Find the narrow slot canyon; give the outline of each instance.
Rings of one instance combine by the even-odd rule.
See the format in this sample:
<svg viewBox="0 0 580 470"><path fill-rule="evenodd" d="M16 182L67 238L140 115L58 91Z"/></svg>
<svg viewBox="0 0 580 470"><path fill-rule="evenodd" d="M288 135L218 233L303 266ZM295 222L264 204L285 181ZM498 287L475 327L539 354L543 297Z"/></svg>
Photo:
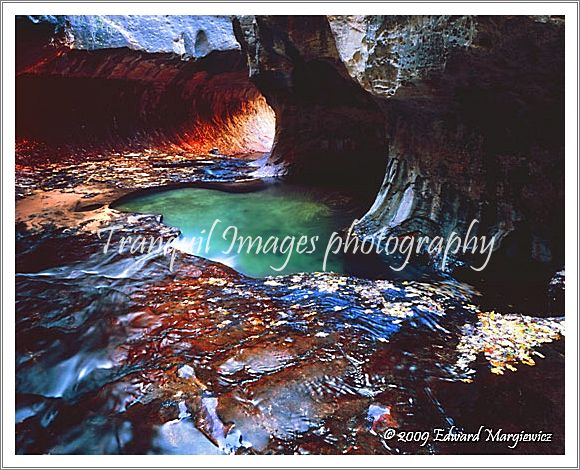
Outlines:
<svg viewBox="0 0 580 470"><path fill-rule="evenodd" d="M16 18L16 448L20 454L347 454L562 453L564 446L564 18L556 16L38 16ZM449 429L449 424L475 432L480 424L512 431L544 429L555 437L548 445L530 441L510 449L504 443L394 442L384 437L387 430Z"/></svg>

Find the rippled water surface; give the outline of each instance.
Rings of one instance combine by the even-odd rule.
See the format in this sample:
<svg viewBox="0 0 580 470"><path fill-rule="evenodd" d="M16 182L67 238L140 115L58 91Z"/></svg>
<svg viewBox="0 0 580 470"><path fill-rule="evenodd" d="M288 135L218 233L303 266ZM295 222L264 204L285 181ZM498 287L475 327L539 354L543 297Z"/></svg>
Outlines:
<svg viewBox="0 0 580 470"><path fill-rule="evenodd" d="M219 263L179 252L172 272L163 253L129 255L114 248L104 254L102 241L93 235L53 229L39 234L20 232L17 237L16 316L16 442L18 453L209 454L297 453L308 454L558 453L563 451L564 320L479 311L474 289L450 279L422 282L375 280L335 273L301 273L262 278L277 257L256 261L242 255L228 264L260 278L245 276ZM213 190L185 189L145 196L122 204L123 210L163 214L166 223L194 236L217 217L251 234L330 233L353 219L351 202L309 193L299 189L273 187L254 193L232 194ZM526 443L512 450L504 443L405 442L387 437L386 430L430 432L434 429L476 431L482 425L508 432L554 432L552 444ZM116 222L124 234L175 235L175 230L160 225L154 216L121 214ZM293 258L288 270L318 271L321 258ZM333 270L347 270L346 260L334 259Z"/></svg>

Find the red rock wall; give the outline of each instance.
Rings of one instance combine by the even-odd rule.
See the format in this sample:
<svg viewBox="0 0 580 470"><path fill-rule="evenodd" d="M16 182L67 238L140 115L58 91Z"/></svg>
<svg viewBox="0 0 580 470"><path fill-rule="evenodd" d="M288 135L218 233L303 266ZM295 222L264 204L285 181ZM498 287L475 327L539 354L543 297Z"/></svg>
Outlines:
<svg viewBox="0 0 580 470"><path fill-rule="evenodd" d="M274 131L274 114L257 88L249 80L244 57L239 51L216 51L197 61L185 61L173 54L151 54L122 48L91 51L70 49L57 41L50 44L37 25L30 25L30 33L21 33L20 41L22 52L18 66L16 89L17 113L17 140L39 142L71 149L92 147L97 150L124 147L131 148L153 146L203 153L215 147L226 154L268 151L271 147Z"/></svg>

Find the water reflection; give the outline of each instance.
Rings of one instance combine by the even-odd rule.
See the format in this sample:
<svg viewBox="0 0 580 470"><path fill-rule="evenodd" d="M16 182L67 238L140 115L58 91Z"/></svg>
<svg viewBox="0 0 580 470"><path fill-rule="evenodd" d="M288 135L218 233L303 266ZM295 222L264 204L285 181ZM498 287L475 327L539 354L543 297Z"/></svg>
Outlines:
<svg viewBox="0 0 580 470"><path fill-rule="evenodd" d="M537 339L535 347L542 355L534 366L519 364L517 373L494 375L487 356L476 353L466 368L458 366L471 342L464 338L472 334L499 348L510 338L491 338L502 328L489 328L480 336L482 318L471 302L474 294L468 287L450 280L437 283L375 281L332 274L300 274L262 280L243 277L218 264L181 254L172 273L162 255L144 255L135 262L116 252L104 255L96 238L88 243L86 257L74 263L17 276L17 449L21 453L453 453L510 452L505 445L462 445L403 443L383 438L384 429L419 430L455 425L470 429L481 424L509 429L550 430L559 438L551 445L526 444L525 452L557 452L563 448L563 343L535 335L537 323L533 318L521 323L523 331ZM554 331L553 339L559 338L561 319L543 319L539 332ZM76 243L73 237L62 242L72 247ZM497 359L500 349L489 357Z"/></svg>

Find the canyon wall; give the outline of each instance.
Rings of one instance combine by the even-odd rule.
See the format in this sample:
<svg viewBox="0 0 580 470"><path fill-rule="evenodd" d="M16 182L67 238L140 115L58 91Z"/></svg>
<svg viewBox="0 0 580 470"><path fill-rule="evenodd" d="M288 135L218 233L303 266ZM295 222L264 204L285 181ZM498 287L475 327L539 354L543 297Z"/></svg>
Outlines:
<svg viewBox="0 0 580 470"><path fill-rule="evenodd" d="M479 219L476 234L496 237L508 259L558 264L563 262L564 194L564 23L563 18L510 16L479 17L415 16L330 16L326 18L243 17L236 19L236 33L248 57L251 77L276 112L278 120L271 165L287 164L289 172L324 174L321 163L333 174L331 158L319 159L320 150L303 142L316 136L318 146L327 139L336 143L333 151L344 150L344 142L354 142L353 155L346 155L348 172L354 177L364 172L371 187L382 159L384 177L378 196L358 228L364 235L386 226L396 236L408 233L447 237L454 231L464 235L473 219ZM317 77L300 82L305 69ZM336 109L344 110L344 116L330 117ZM309 111L309 119L304 118L295 108ZM313 72L318 66L325 74Z"/></svg>
<svg viewBox="0 0 580 470"><path fill-rule="evenodd" d="M19 18L17 26L17 134L19 139L37 141L64 146L74 152L80 148L93 147L101 152L108 143L112 148L135 148L151 146L204 153L215 147L224 153L266 152L270 149L274 132L274 114L259 91L249 79L245 59L233 34L231 20L226 17L152 17L144 16L128 17L73 16Z"/></svg>
<svg viewBox="0 0 580 470"><path fill-rule="evenodd" d="M559 17L498 16L239 16L235 17L171 16L78 16L74 17L23 17L17 20L17 133L20 140L49 141L82 147L124 142L133 145L173 146L203 153L216 146L225 153L271 150L267 163L257 175L283 175L294 180L355 186L376 198L357 229L364 235L386 226L397 236L409 233L448 237L453 231L464 234L473 219L478 219L477 235L496 236L505 259L532 261L560 268L563 263L564 187L564 20ZM469 253L457 259L469 260Z"/></svg>
<svg viewBox="0 0 580 470"><path fill-rule="evenodd" d="M264 95L276 114L276 134L266 174L282 173L292 178L320 183L331 181L342 184L362 184L376 194L385 166L386 142L384 116L375 100L351 78L340 57L327 18L322 16L272 16L268 17L239 17L234 20L236 34L248 59L249 76Z"/></svg>

